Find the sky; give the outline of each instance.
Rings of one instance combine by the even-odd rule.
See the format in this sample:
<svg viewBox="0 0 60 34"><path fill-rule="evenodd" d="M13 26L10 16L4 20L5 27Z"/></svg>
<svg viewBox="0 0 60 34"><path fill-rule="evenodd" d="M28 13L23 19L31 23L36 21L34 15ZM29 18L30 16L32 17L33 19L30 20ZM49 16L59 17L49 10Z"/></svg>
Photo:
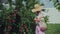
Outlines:
<svg viewBox="0 0 60 34"><path fill-rule="evenodd" d="M43 7L49 8L53 8L54 7L53 2L54 1L44 0L40 0L40 3L42 3L46 6Z"/></svg>

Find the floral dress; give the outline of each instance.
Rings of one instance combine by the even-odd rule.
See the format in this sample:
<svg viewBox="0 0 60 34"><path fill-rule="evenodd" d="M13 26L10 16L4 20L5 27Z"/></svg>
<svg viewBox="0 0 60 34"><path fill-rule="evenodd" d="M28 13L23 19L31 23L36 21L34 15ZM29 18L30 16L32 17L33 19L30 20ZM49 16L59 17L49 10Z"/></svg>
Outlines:
<svg viewBox="0 0 60 34"><path fill-rule="evenodd" d="M43 17L42 19L41 17L40 22L36 22L36 34L45 34L45 31L41 31L41 27L47 27L45 22ZM47 15L45 12L41 11L38 15L38 16L35 17L39 19L39 16L40 18L42 14L44 17Z"/></svg>

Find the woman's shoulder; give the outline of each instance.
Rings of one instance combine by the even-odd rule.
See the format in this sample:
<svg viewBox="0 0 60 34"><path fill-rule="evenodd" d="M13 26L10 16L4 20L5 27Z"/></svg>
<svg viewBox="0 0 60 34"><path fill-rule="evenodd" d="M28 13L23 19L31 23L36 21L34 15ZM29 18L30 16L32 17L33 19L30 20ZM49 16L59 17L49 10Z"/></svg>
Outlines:
<svg viewBox="0 0 60 34"><path fill-rule="evenodd" d="M47 12L41 11L41 13L45 13Z"/></svg>

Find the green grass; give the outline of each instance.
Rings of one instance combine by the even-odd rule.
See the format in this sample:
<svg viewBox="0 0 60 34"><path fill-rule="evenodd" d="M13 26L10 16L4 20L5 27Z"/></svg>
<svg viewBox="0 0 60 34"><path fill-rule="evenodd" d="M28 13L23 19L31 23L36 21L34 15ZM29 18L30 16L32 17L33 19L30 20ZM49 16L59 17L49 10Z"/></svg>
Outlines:
<svg viewBox="0 0 60 34"><path fill-rule="evenodd" d="M48 24L48 28L47 29L46 34L60 34L60 24Z"/></svg>

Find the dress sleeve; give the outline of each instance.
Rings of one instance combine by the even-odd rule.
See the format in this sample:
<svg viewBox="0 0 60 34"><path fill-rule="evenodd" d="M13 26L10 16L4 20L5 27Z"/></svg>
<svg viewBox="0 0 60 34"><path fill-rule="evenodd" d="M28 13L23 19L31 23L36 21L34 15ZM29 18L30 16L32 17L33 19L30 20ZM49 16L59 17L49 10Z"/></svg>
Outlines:
<svg viewBox="0 0 60 34"><path fill-rule="evenodd" d="M42 11L42 13L44 17L48 15L46 13Z"/></svg>

